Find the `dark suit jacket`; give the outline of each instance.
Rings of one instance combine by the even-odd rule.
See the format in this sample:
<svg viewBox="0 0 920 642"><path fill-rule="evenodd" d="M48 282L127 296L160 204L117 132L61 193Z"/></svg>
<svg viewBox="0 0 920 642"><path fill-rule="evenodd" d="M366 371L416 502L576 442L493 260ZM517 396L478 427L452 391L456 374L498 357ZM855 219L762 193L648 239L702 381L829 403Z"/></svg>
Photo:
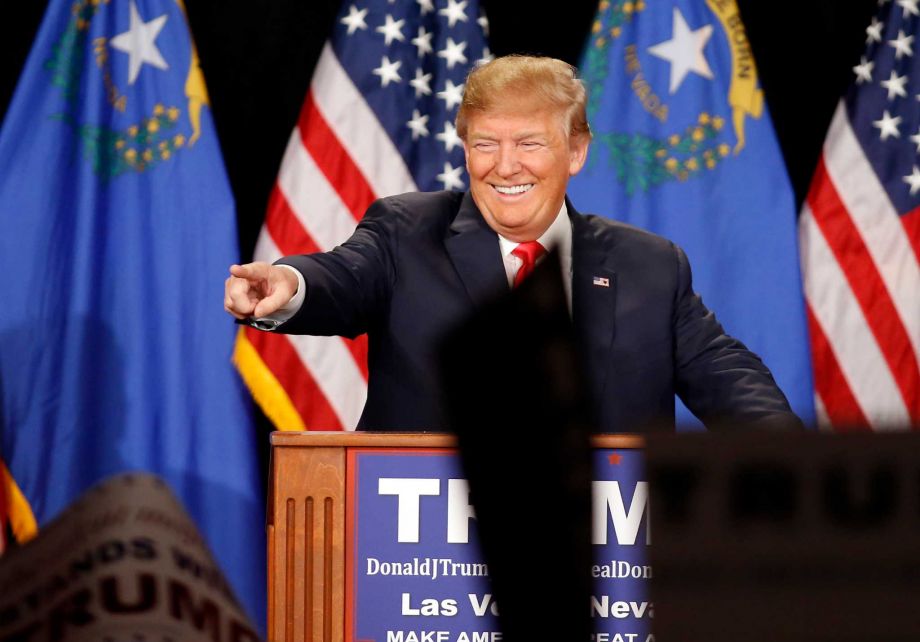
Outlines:
<svg viewBox="0 0 920 642"><path fill-rule="evenodd" d="M372 205L350 239L329 253L287 257L279 261L300 270L308 285L305 303L299 312L278 330L287 333L354 336L369 333L368 399L358 428L373 430L436 430L442 427L436 382L437 354L441 337L478 306L509 289L496 234L485 222L468 192L411 193L379 200ZM689 263L681 248L658 236L602 217L580 214L568 203L573 229L572 316L595 397L601 432L626 432L662 424L674 426L674 393L710 427L727 422L768 420L795 421L786 400L761 360L725 332L692 289ZM608 277L609 287L593 286L594 277Z"/></svg>

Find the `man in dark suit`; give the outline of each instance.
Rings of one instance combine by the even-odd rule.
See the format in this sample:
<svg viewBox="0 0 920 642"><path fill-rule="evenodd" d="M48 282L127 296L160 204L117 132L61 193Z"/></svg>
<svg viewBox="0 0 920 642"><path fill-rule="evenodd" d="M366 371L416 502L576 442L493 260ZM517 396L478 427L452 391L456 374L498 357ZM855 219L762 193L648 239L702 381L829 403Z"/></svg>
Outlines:
<svg viewBox="0 0 920 642"><path fill-rule="evenodd" d="M369 333L368 401L358 427L365 429L437 429L443 426L435 381L437 348L443 335L477 307L523 280L547 249L558 250L571 311L596 402L601 432L623 432L674 421L674 393L709 426L741 421L794 426L797 420L764 364L738 341L727 335L693 290L685 253L668 240L611 220L579 214L565 196L567 182L585 163L590 136L585 112L586 92L569 65L553 59L515 56L498 59L471 72L457 119L457 132L463 140L471 191L406 194L379 200L371 206L351 238L332 252L284 258L274 265L259 263L231 267L224 306L232 315L281 332L352 336ZM508 368L498 353L491 367Z"/></svg>

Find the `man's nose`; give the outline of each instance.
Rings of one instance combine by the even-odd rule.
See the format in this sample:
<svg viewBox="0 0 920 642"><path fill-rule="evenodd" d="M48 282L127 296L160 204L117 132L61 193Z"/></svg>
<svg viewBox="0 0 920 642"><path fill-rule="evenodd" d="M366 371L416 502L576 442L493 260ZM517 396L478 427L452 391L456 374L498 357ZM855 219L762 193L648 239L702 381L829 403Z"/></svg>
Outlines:
<svg viewBox="0 0 920 642"><path fill-rule="evenodd" d="M520 163L518 159L518 153L515 145L502 145L499 149L499 155L496 170L500 176L510 176L520 172Z"/></svg>

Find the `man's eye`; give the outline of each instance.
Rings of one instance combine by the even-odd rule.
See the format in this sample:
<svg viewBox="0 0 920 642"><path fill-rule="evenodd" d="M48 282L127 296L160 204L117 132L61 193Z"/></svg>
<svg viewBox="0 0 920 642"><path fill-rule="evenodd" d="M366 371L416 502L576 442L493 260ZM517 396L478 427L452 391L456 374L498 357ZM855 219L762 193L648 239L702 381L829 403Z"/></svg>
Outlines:
<svg viewBox="0 0 920 642"><path fill-rule="evenodd" d="M496 145L493 143L477 143L475 146L477 150L482 151L490 151L495 149Z"/></svg>

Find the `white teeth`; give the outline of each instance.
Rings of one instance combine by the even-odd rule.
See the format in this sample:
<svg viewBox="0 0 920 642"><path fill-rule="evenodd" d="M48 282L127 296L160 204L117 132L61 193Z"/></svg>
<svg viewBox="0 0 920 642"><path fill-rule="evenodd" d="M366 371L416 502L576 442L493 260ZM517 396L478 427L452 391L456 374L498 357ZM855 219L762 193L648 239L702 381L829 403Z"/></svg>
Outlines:
<svg viewBox="0 0 920 642"><path fill-rule="evenodd" d="M514 194L519 194L530 190L533 186L533 184L523 184L525 185L507 186L499 186L497 185L493 186L499 193L511 195Z"/></svg>

